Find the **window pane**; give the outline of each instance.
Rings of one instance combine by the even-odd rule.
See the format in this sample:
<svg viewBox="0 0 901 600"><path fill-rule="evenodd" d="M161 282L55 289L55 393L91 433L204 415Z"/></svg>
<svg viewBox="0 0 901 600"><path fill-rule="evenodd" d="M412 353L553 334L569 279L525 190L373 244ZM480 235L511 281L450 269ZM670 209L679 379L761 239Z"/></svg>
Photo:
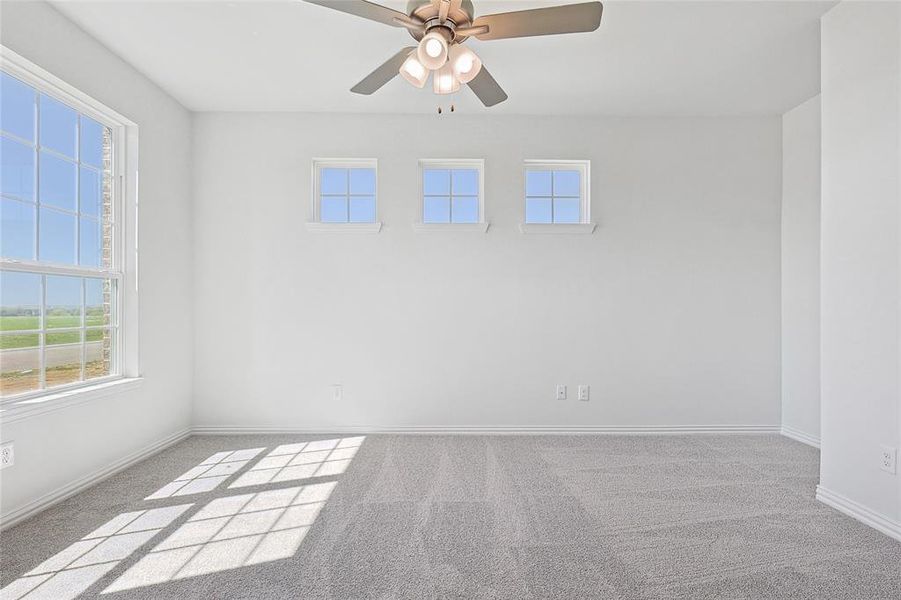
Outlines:
<svg viewBox="0 0 901 600"><path fill-rule="evenodd" d="M320 172L320 194L342 195L347 193L347 169L329 168L323 168Z"/></svg>
<svg viewBox="0 0 901 600"><path fill-rule="evenodd" d="M75 163L61 159L46 152L42 151L40 155L40 203L54 206L71 211L76 211L76 183L77 179Z"/></svg>
<svg viewBox="0 0 901 600"><path fill-rule="evenodd" d="M0 395L7 396L37 390L40 386L40 361L39 334L0 334Z"/></svg>
<svg viewBox="0 0 901 600"><path fill-rule="evenodd" d="M76 155L77 126L78 118L77 113L67 106L43 94L40 97L40 143L42 147L48 148L74 159Z"/></svg>
<svg viewBox="0 0 901 600"><path fill-rule="evenodd" d="M76 382L81 380L82 348L81 331L45 333L45 347L44 351L45 363L45 379L47 388Z"/></svg>
<svg viewBox="0 0 901 600"><path fill-rule="evenodd" d="M526 172L526 196L552 196L551 185L552 175L550 171L534 171L530 170Z"/></svg>
<svg viewBox="0 0 901 600"><path fill-rule="evenodd" d="M350 193L357 195L376 195L376 176L375 169L367 168L350 169Z"/></svg>
<svg viewBox="0 0 901 600"><path fill-rule="evenodd" d="M35 213L36 209L34 204L3 198L0 202L0 251L5 258L34 260Z"/></svg>
<svg viewBox="0 0 901 600"><path fill-rule="evenodd" d="M81 167L79 179L79 211L83 214L99 217L101 213L102 199L102 176L100 172L90 168Z"/></svg>
<svg viewBox="0 0 901 600"><path fill-rule="evenodd" d="M2 79L0 79L0 129L34 143L35 106L35 93L32 88L6 73L2 73Z"/></svg>
<svg viewBox="0 0 901 600"><path fill-rule="evenodd" d="M107 329L87 329L85 343L85 380L89 379L106 376L115 372L112 359L114 358L115 330Z"/></svg>
<svg viewBox="0 0 901 600"><path fill-rule="evenodd" d="M551 198L526 198L526 206L525 223L552 223L552 217Z"/></svg>
<svg viewBox="0 0 901 600"><path fill-rule="evenodd" d="M450 195L450 171L443 169L425 169L423 172L423 196L436 195Z"/></svg>
<svg viewBox="0 0 901 600"><path fill-rule="evenodd" d="M573 170L566 170L562 171L553 171L553 191L555 196L572 196L581 197L581 172Z"/></svg>
<svg viewBox="0 0 901 600"><path fill-rule="evenodd" d="M65 264L75 264L76 254L75 240L76 236L76 217L47 208L42 207L40 211L39 260Z"/></svg>
<svg viewBox="0 0 901 600"><path fill-rule="evenodd" d="M13 272L0 272L0 330L5 332L40 329L41 291L41 276L36 274Z"/></svg>
<svg viewBox="0 0 901 600"><path fill-rule="evenodd" d="M346 196L322 196L321 201L320 218L321 222L325 223L348 222L347 205L347 200Z"/></svg>
<svg viewBox="0 0 901 600"><path fill-rule="evenodd" d="M112 289L111 280L91 278L84 279L85 291L85 326L90 327L104 326L108 327L114 323L112 309L113 290Z"/></svg>
<svg viewBox="0 0 901 600"><path fill-rule="evenodd" d="M450 223L450 198L446 196L442 197L425 197L423 204L423 223Z"/></svg>
<svg viewBox="0 0 901 600"><path fill-rule="evenodd" d="M453 195L472 196L478 196L479 192L479 182L478 178L479 174L477 170L473 169L455 169L452 173L452 189Z"/></svg>
<svg viewBox="0 0 901 600"><path fill-rule="evenodd" d="M479 202L477 197L466 196L462 197L454 196L452 210L452 221L455 223L475 223L479 222Z"/></svg>
<svg viewBox="0 0 901 600"><path fill-rule="evenodd" d="M101 235L101 226L99 221L89 218L82 217L80 220L80 232L79 243L80 249L79 260L79 264L83 266L94 267L100 267L102 258Z"/></svg>
<svg viewBox="0 0 901 600"><path fill-rule="evenodd" d="M46 329L77 327L82 326L82 279L77 277L57 276L46 276L46 294L45 325Z"/></svg>
<svg viewBox="0 0 901 600"><path fill-rule="evenodd" d="M554 223L578 223L580 220L580 205L581 203L579 198L554 198Z"/></svg>
<svg viewBox="0 0 901 600"><path fill-rule="evenodd" d="M372 223L376 221L376 200L374 196L355 196L350 198L350 213L349 217L350 222L361 223Z"/></svg>
<svg viewBox="0 0 901 600"><path fill-rule="evenodd" d="M81 129L79 139L79 160L84 163L90 164L99 168L102 166L103 144L103 126L95 121L87 117L81 116Z"/></svg>
<svg viewBox="0 0 901 600"><path fill-rule="evenodd" d="M35 159L35 151L30 147L22 143L3 137L0 141L0 179L0 192L27 200L34 201Z"/></svg>

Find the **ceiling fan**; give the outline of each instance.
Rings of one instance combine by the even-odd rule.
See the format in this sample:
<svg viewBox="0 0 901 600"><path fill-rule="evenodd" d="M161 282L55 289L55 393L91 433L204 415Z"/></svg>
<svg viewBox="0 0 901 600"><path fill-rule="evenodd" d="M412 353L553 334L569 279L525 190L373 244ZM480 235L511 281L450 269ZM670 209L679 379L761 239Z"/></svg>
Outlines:
<svg viewBox="0 0 901 600"><path fill-rule="evenodd" d="M463 44L471 36L483 41L499 39L594 31L600 26L603 7L598 1L486 15L475 17L472 0L408 0L406 14L366 0L304 0L311 3L393 26L407 29L418 45L403 48L353 87L350 91L369 96L399 74L414 86L423 89L431 73L434 94L453 94L465 83L487 108L505 101L508 96L484 66L478 56Z"/></svg>

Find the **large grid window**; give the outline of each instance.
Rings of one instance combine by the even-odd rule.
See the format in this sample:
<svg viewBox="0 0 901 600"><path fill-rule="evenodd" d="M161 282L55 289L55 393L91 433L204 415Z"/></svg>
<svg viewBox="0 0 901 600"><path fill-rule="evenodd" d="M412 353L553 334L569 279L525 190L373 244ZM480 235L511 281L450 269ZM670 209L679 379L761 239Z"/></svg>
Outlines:
<svg viewBox="0 0 901 600"><path fill-rule="evenodd" d="M557 223L566 224L583 223L588 221L588 205L587 188L588 166L587 161L558 161L550 163L527 162L525 172L525 222L529 224L550 224Z"/></svg>
<svg viewBox="0 0 901 600"><path fill-rule="evenodd" d="M314 196L316 200L314 208L314 220L324 223L375 223L377 219L377 174L375 161L316 160L314 164Z"/></svg>
<svg viewBox="0 0 901 600"><path fill-rule="evenodd" d="M482 161L425 161L421 162L422 186L422 222L426 224L479 223L484 221L482 202Z"/></svg>
<svg viewBox="0 0 901 600"><path fill-rule="evenodd" d="M6 72L0 72L0 226L2 265L0 272L0 360L0 397L16 396L118 375L119 324L117 320L118 284L122 276L115 262L116 225L113 204L113 138L111 128Z"/></svg>

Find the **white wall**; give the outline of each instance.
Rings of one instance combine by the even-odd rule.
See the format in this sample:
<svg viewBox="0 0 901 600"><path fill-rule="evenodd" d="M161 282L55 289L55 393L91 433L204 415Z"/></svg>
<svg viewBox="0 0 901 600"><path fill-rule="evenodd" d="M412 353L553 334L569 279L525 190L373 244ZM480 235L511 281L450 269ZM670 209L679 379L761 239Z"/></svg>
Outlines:
<svg viewBox="0 0 901 600"><path fill-rule="evenodd" d="M821 267L822 423L821 491L842 496L876 517L893 522L901 539L901 477L879 470L879 444L898 446L901 429L901 410L899 406L901 299L901 180L901 4L843 2L822 18L822 263Z"/></svg>
<svg viewBox="0 0 901 600"><path fill-rule="evenodd" d="M198 114L195 119L195 423L202 426L328 427L575 427L705 425L780 425L780 262L781 118L589 119L520 117L316 115L283 114ZM593 236L525 236L516 229L522 217L522 160L528 158L591 158L593 217L601 225ZM323 235L303 229L310 212L310 159L314 157L374 157L379 159L379 211L385 229L378 235ZM417 159L425 157L485 157L488 233L415 233L409 224L419 217ZM575 401L576 384L592 385L591 402ZM554 401L556 383L570 385L570 400ZM344 384L344 400L331 401L329 384Z"/></svg>
<svg viewBox="0 0 901 600"><path fill-rule="evenodd" d="M782 332L781 342L782 360L782 426L787 433L813 443L818 442L820 435L820 313L819 308L820 230L820 98L818 94L782 116L783 155L782 192L782 236L781 240Z"/></svg>
<svg viewBox="0 0 901 600"><path fill-rule="evenodd" d="M145 382L140 389L93 401L24 420L3 423L0 438L15 441L16 465L2 472L2 514L9 515L44 496L189 426L192 377L192 215L190 195L191 117L187 111L149 81L43 2L2 2L2 44L138 123L140 130L140 356Z"/></svg>

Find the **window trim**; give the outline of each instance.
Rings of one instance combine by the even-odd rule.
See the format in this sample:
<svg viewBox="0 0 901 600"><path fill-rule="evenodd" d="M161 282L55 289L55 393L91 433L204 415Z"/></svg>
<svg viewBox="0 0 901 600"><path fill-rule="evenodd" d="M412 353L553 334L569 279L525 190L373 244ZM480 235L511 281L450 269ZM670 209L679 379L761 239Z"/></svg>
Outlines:
<svg viewBox="0 0 901 600"><path fill-rule="evenodd" d="M597 226L591 221L590 168L590 159L528 159L523 161L522 172L522 196L523 220L520 226L520 232L525 233L592 233ZM525 221L525 212L527 197L527 171L553 171L555 170L578 170L580 174L580 219L578 223L529 223Z"/></svg>
<svg viewBox="0 0 901 600"><path fill-rule="evenodd" d="M419 208L419 220L412 225L417 232L453 231L485 233L490 225L486 218L485 209L484 176L485 159L458 158L456 159L419 159L419 192L418 196ZM476 169L479 174L478 200L479 210L479 220L474 223L424 223L424 173L425 169Z"/></svg>
<svg viewBox="0 0 901 600"><path fill-rule="evenodd" d="M119 369L117 374L8 396L0 399L3 417L14 416L20 407L27 408L37 403L56 403L63 399L109 385L120 380L137 379L141 377L139 368L138 271L138 127L134 122L5 46L0 45L0 69L30 86L105 126L111 130L112 146L112 220L114 224L115 237L110 270L74 265L55 265L38 261L0 258L0 268L7 271L34 272L46 275L67 275L87 277L102 277L116 280L118 318L116 359Z"/></svg>
<svg viewBox="0 0 901 600"><path fill-rule="evenodd" d="M311 218L306 224L306 229L312 232L329 233L377 233L381 231L382 224L379 220L379 196L378 192L379 184L378 162L377 158L313 158L311 162ZM320 173L323 168L337 168L341 169L370 168L375 171L375 201L376 221L369 223L357 223L353 222L339 223L325 223L321 222L320 187Z"/></svg>

